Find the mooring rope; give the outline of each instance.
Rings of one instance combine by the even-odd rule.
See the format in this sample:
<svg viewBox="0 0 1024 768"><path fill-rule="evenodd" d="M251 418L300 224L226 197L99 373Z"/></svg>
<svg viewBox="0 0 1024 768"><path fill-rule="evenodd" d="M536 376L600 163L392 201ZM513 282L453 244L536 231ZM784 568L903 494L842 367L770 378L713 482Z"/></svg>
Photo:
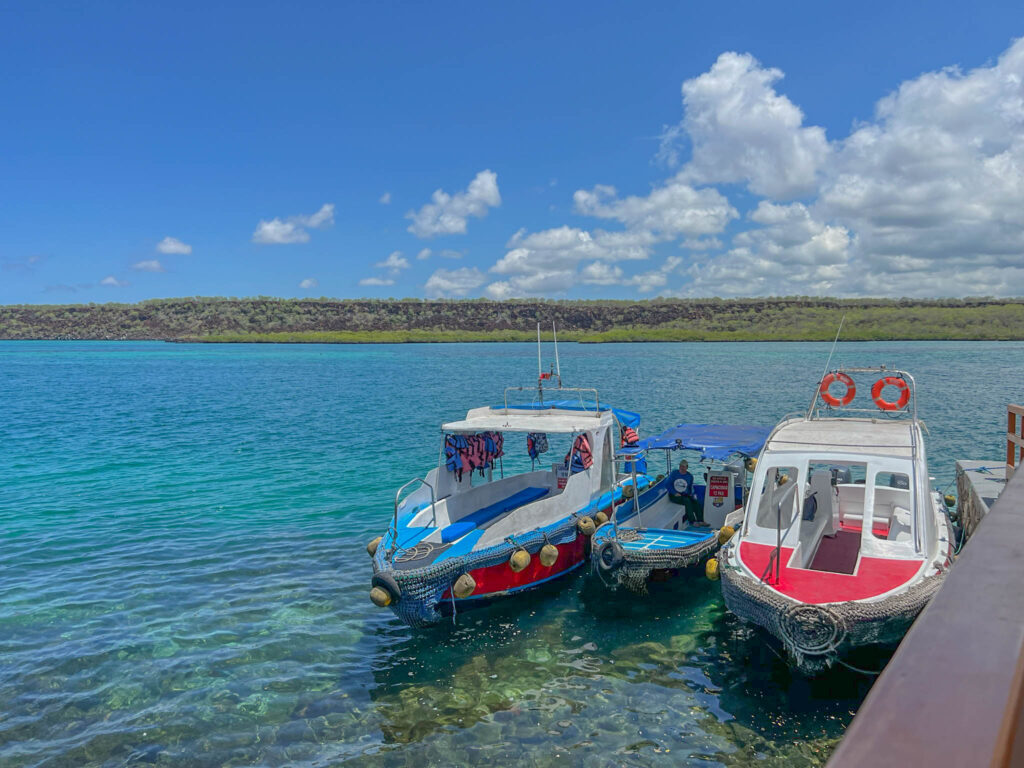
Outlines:
<svg viewBox="0 0 1024 768"><path fill-rule="evenodd" d="M876 671L863 669L850 664L837 656L835 656L834 660L841 665L855 672L869 676L879 676L883 670Z"/></svg>

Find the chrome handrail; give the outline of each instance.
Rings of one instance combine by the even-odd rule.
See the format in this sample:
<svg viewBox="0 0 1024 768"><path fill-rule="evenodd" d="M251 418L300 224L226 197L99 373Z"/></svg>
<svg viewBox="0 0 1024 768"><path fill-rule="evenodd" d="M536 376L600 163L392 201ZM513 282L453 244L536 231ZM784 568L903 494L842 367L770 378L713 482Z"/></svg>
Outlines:
<svg viewBox="0 0 1024 768"><path fill-rule="evenodd" d="M781 514L782 506L789 501L791 497L795 496L798 485L796 478L790 478L790 487L784 491L776 504L777 516L777 544L769 559L768 565L762 575L760 580L763 582L774 561L775 569L775 583L778 584L780 576L782 531L781 524ZM794 516L794 520L799 517L799 513ZM792 527L793 522L792 520L789 527ZM789 528L786 529L788 534Z"/></svg>
<svg viewBox="0 0 1024 768"><path fill-rule="evenodd" d="M640 515L639 492L638 482L636 468L636 462L634 461L632 465L633 494L634 508L637 519L638 527L643 528L642 520Z"/></svg>
<svg viewBox="0 0 1024 768"><path fill-rule="evenodd" d="M893 374L907 381L910 386L910 401L906 407L897 411L881 413L895 419L900 414L909 410L914 424L918 423L916 389L916 383L913 376L909 372L899 369L889 368L884 365L874 367L841 367L825 372L817 384L805 418L812 419L821 411L821 407L818 403L822 381L831 373L870 373ZM828 407L830 411L836 411L864 413L877 413L877 411L869 408L850 408L846 406L836 408Z"/></svg>
<svg viewBox="0 0 1024 768"><path fill-rule="evenodd" d="M541 401L543 404L543 393L547 392L552 393L567 393L572 392L577 394L583 413L591 415L600 415L600 404L598 390L594 388L560 387L555 388L531 387L519 386L517 387L506 387L504 390L504 408L506 412L509 410L509 392L528 391L539 391L541 396ZM593 393L594 399L594 409L587 408L586 402L583 398L583 393Z"/></svg>
<svg viewBox="0 0 1024 768"><path fill-rule="evenodd" d="M392 545L388 553L388 559L392 558L394 553L397 549L397 523L399 502L401 494L404 490L415 483L420 483L427 486L431 492L432 525L436 528L436 493L433 485L423 478L416 477L403 485L399 488L395 495L394 508L391 536Z"/></svg>

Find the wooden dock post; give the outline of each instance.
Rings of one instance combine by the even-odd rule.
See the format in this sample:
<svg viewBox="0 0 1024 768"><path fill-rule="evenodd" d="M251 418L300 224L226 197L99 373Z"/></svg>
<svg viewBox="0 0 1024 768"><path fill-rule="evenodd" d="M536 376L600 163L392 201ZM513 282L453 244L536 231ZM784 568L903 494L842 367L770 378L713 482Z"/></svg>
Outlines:
<svg viewBox="0 0 1024 768"><path fill-rule="evenodd" d="M1007 445L1006 460L1006 479L1008 482L1014 472L1016 466L1024 462L1024 412L1024 406L1010 404L1008 409Z"/></svg>

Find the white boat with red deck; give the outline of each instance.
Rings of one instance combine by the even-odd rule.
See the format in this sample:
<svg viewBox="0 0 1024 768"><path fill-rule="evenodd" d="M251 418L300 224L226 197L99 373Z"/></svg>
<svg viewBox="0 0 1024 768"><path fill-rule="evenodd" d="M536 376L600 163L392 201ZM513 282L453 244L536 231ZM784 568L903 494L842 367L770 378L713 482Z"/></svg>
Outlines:
<svg viewBox="0 0 1024 768"><path fill-rule="evenodd" d="M808 413L783 420L770 434L757 464L742 529L720 553L723 594L728 608L741 618L757 624L779 639L800 668L816 672L855 646L898 641L937 588L952 558L952 531L940 497L930 487L921 423L917 418L913 379L907 372L878 369L845 369L825 376ZM849 408L857 389L851 374L883 374L871 390L877 409ZM836 398L829 389L836 380L848 385L843 398ZM887 386L898 387L899 399L890 402L881 397ZM841 409L859 415L839 416Z"/></svg>

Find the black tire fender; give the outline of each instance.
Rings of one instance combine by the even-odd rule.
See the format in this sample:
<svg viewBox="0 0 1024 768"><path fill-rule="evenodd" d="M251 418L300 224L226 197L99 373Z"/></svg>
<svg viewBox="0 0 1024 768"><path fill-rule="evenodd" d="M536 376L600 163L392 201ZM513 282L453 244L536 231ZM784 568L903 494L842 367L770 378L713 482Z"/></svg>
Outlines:
<svg viewBox="0 0 1024 768"><path fill-rule="evenodd" d="M618 541L610 540L603 543L598 551L598 565L601 570L606 573L613 571L620 567L624 560L624 553L622 548Z"/></svg>

